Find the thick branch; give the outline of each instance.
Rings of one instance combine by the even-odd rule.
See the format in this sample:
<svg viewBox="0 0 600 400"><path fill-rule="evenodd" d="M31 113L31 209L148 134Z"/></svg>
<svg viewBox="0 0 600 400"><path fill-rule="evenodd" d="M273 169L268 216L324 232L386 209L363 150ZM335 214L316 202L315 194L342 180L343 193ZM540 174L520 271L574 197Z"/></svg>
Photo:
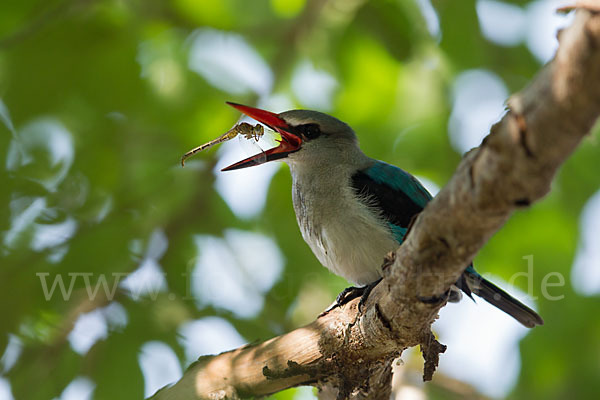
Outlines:
<svg viewBox="0 0 600 400"><path fill-rule="evenodd" d="M542 70L529 87L509 100L507 113L479 147L467 153L450 182L418 217L402 246L384 267L385 279L372 293L362 313L358 312L355 301L340 309L336 309L307 326L260 344L248 346L212 357L205 357L189 368L180 382L155 394L157 399L200 399L263 395L301 384L336 387L339 398L363 398L372 388L371 397L385 392L380 386L390 375L390 362L406 348L420 344L426 361L426 375L432 375L439 355L445 349L432 336L430 328L444 302L433 304L419 299L440 297L453 284L481 247L506 221L514 210L529 205L547 193L557 169L590 130L600 113L600 15L578 10L572 26L560 34L560 47L554 60Z"/></svg>

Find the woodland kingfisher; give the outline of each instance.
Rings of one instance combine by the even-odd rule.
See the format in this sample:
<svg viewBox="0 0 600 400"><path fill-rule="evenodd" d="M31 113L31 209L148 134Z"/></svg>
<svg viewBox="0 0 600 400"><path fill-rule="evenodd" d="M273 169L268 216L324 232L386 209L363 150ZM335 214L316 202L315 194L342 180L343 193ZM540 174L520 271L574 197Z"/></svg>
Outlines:
<svg viewBox="0 0 600 400"><path fill-rule="evenodd" d="M244 168L275 160L281 160L289 165L292 176L292 189L293 205L302 236L320 262L332 272L359 286L370 287L382 278L382 263L387 253L396 249L403 241L412 218L424 209L432 196L416 178L398 167L370 158L360 150L355 132L346 123L321 112L306 110L291 110L279 114L234 103L227 103L243 113L279 133L281 137L279 145L260 154L245 159L223 169L225 171ZM477 273L471 263L466 269L448 295L450 300L460 300L460 289L468 295L475 294L510 315L526 327L544 324L542 318L534 311Z"/></svg>

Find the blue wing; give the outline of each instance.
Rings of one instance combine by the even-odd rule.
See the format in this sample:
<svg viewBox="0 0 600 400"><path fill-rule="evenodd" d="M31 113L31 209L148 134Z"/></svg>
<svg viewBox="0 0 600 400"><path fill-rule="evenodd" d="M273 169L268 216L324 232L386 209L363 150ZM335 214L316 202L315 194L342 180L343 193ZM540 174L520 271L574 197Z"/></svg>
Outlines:
<svg viewBox="0 0 600 400"><path fill-rule="evenodd" d="M374 165L363 171L377 183L386 185L395 190L403 193L423 209L428 202L432 199L432 196L416 178L407 172L395 166L379 161L377 161Z"/></svg>
<svg viewBox="0 0 600 400"><path fill-rule="evenodd" d="M363 170L359 170L352 176L351 183L358 194L380 210L381 214L386 220L396 240L400 243L402 242L412 218L421 211L432 198L431 194L424 188L416 178L399 168L383 162L378 161L371 166Z"/></svg>

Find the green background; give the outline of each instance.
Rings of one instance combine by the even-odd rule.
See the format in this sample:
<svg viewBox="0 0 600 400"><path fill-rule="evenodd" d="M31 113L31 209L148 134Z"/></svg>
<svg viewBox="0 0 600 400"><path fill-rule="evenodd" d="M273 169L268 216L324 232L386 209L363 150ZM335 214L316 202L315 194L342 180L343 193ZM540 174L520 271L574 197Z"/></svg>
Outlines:
<svg viewBox="0 0 600 400"><path fill-rule="evenodd" d="M223 104L227 100L247 104L289 104L294 108L319 108L349 123L358 134L364 151L371 156L397 165L441 187L447 182L461 158L461 151L450 144L448 122L453 109L456 78L466 71L480 68L496 75L511 93L521 90L543 64L522 40L504 46L483 35L475 1L432 1L440 28L429 27L417 3L412 1L231 0L107 1L4 0L0 6L0 223L0 355L11 341L1 372L15 399L48 399L58 397L72 380L79 376L96 385L91 399L142 398L145 388L140 362L143 344L160 342L172 349L181 370L188 366L181 328L187 322L214 316L227 320L246 341L263 340L308 323L348 284L321 267L301 238L292 209L288 167L277 168L268 187L264 208L250 189L241 201L256 205L257 212L235 213L216 189L218 150L196 155L183 170L178 159L186 151L225 132L238 121L239 113ZM404 382L433 399L480 397L480 392L510 398L594 398L600 390L600 328L598 296L582 296L571 284L571 269L581 239L579 220L584 205L600 186L598 128L563 166L549 196L529 210L519 211L485 247L476 260L479 270L507 281L528 266L522 257L534 255L533 293L546 324L529 332L518 344L521 358L516 384L497 392L475 382L461 383L442 370L432 384L419 385L419 354L404 355ZM259 312L242 315L205 295L201 301L190 294L190 281L184 275L200 255L198 239L234 249L247 241L230 232L256 232L279 246L284 268L270 283L254 282L251 269L242 271L259 299ZM76 279L68 301L57 294L46 300L38 274L47 272L48 281L74 273L86 274L94 285L104 275L112 286L115 276L134 272L149 256L164 275L161 292L135 297L120 287L113 300L100 295L90 301L82 278ZM232 78L228 88L222 82L252 66L254 61L232 53L219 64L200 63L221 76L221 84L190 68L195 39L204 32L242 44L261 60L272 78L258 88ZM75 352L70 333L79 316L102 309L107 332L86 352ZM312 100L293 82L303 64L326 76L322 96ZM545 300L540 291L542 279L549 271L563 274L566 285L548 291L565 297L560 301ZM293 389L274 395L274 399L311 398L311 390ZM463 338L476 333L468 324L454 325ZM210 288L230 296L227 285ZM155 252L153 234L165 248ZM516 285L527 292L527 281L516 279ZM513 1L522 10L528 9L528 1ZM484 336L472 340L493 347ZM459 364L447 368L466 369L469 365ZM241 147L235 140L228 148Z"/></svg>

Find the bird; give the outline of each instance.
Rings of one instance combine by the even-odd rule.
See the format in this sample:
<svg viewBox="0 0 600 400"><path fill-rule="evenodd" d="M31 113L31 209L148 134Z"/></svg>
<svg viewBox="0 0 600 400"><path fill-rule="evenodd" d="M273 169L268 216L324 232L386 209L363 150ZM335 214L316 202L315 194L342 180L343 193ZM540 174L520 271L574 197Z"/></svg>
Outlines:
<svg viewBox="0 0 600 400"><path fill-rule="evenodd" d="M398 167L369 157L360 149L356 134L349 125L330 115L316 111L299 109L276 113L231 102L226 103L280 134L279 145L222 169L228 171L249 167L276 160L282 161L289 165L292 178L292 199L297 221L303 238L322 265L357 286L347 289L338 296L338 303L354 290L365 295L383 278L382 265L385 255L398 248L403 241L413 218L425 208L432 196L414 176ZM470 263L448 294L448 301L460 301L460 290L470 297L475 294L506 313L528 328L543 324L542 318L534 311L480 275Z"/></svg>

